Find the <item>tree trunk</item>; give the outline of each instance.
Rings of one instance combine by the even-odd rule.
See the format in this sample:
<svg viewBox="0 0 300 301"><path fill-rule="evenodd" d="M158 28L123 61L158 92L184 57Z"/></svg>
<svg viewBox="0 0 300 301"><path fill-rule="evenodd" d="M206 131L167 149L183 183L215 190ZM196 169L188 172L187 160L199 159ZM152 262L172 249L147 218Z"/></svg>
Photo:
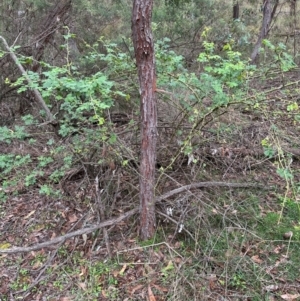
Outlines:
<svg viewBox="0 0 300 301"><path fill-rule="evenodd" d="M134 0L132 16L132 35L138 72L140 91L141 133L140 185L140 237L144 240L151 238L154 234L155 230L155 172L156 152L157 130L157 110L155 94L156 87L155 66L154 46L151 25L151 21L153 4L153 0Z"/></svg>
<svg viewBox="0 0 300 301"><path fill-rule="evenodd" d="M235 20L239 19L239 5L238 1L236 1L233 6L233 20Z"/></svg>
<svg viewBox="0 0 300 301"><path fill-rule="evenodd" d="M262 25L258 39L255 45L252 53L250 59L251 57L251 63L254 64L255 64L256 61L258 56L259 50L260 50L263 39L267 36L272 18L272 16L274 16L275 11L273 10L272 12L272 9L271 0L265 0L263 4L263 18Z"/></svg>

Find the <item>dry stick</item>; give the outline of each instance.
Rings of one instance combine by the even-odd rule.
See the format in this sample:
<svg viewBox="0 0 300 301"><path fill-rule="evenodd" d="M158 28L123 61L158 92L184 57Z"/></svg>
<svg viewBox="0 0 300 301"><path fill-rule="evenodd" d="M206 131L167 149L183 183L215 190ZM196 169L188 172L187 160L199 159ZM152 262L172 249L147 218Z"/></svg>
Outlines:
<svg viewBox="0 0 300 301"><path fill-rule="evenodd" d="M57 237L50 241L48 241L28 247L15 247L8 249L0 249L0 254L12 254L24 252L29 252L52 246L53 245L59 243L63 243L67 239L73 238L73 237L94 232L96 230L109 226L114 225L131 216L139 212L139 208L135 208L115 218L113 218L96 225L86 228L81 229L67 234L62 236ZM201 182L188 185L175 189L164 194L156 198L156 202L160 202L176 194L192 189L208 187L220 187L243 188L258 188L265 189L267 188L259 184L253 183L238 183L216 182ZM161 212L157 212L161 215Z"/></svg>
<svg viewBox="0 0 300 301"><path fill-rule="evenodd" d="M3 43L6 49L9 53L11 57L17 66L21 73L26 79L28 83L29 84L33 83L32 82L27 73L19 61L17 57L11 48L7 43L6 39L1 36L0 35L0 39L4 42ZM33 89L34 94L38 102L44 110L46 113L48 120L51 122L55 120L54 116L53 116L40 93L37 89Z"/></svg>
<svg viewBox="0 0 300 301"><path fill-rule="evenodd" d="M56 255L58 251L58 249L55 249L52 254L44 265L42 269L38 275L34 280L29 286L23 289L13 293L13 295L16 295L22 293L29 292L34 287L40 282L46 278L48 276L42 277L43 274L50 265L51 267L51 262L54 258Z"/></svg>
<svg viewBox="0 0 300 301"><path fill-rule="evenodd" d="M156 198L156 202L161 202L161 201L174 195L182 192L191 190L192 189L210 187L219 187L240 188L254 188L269 189L264 186L256 183L237 183L217 182L198 182L200 183L196 183L180 187L176 189L170 191Z"/></svg>
<svg viewBox="0 0 300 301"><path fill-rule="evenodd" d="M98 209L97 207L100 217L100 221L101 221L105 220L105 216L103 203L101 197L101 192L99 189L99 180L98 175L95 180L96 199L98 205ZM105 226L103 229L104 238L109 258L112 258L112 255L110 247L108 232Z"/></svg>
<svg viewBox="0 0 300 301"><path fill-rule="evenodd" d="M34 245L30 247L14 247L10 249L0 249L0 254L11 254L25 252L29 252L41 249L47 247L51 246L54 244L62 243L63 242L67 239L73 238L73 237L85 234L88 234L93 232L101 228L109 226L116 224L129 217L133 215L139 211L139 208L135 208L131 210L119 216L120 217L110 219L99 224L93 226L68 233L62 236L57 237L49 241L48 241Z"/></svg>
<svg viewBox="0 0 300 301"><path fill-rule="evenodd" d="M57 253L59 248L63 243L63 242L56 246L56 250L54 250L52 254L45 264L38 270L37 271L41 270L40 271L40 273L38 275L29 286L24 289L20 290L21 291L14 292L11 294L15 295L23 293L27 293L22 296L24 300L29 295L31 294L31 289L35 287L36 285L42 281L43 281L50 275L47 275L43 276L44 272L46 271L49 266L51 266L51 262L55 257ZM84 217L86 217L86 214L85 214L72 226L70 230L72 230L81 222ZM59 264L61 265L56 266L56 269L64 264L64 262L62 263ZM75 249L76 245L75 243L75 248L73 245L73 250Z"/></svg>

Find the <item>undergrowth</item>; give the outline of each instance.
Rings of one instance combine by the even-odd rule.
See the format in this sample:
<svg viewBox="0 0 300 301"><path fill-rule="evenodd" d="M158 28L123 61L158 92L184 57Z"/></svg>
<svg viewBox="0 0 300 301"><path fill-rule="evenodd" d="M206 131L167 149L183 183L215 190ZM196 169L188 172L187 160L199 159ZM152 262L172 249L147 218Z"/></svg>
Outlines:
<svg viewBox="0 0 300 301"><path fill-rule="evenodd" d="M109 242L113 257L109 259L104 231L100 230L90 235L81 235L49 251L42 249L24 255L1 255L0 271L5 271L1 291L3 300L8 300L10 293L17 297L36 299L40 296L65 300L143 300L148 296L155 296L155 300L219 300L221 295L228 300L272 300L287 293L296 295L295 283L298 279L299 264L298 251L300 235L298 154L299 112L296 95L296 81L285 81L293 71L294 64L282 45L276 46L264 41L268 52L273 51L275 57L267 68L255 68L242 58L231 43L224 45L222 54L216 54L214 43L209 41L209 28L202 33L206 40L197 61L198 72L190 72L186 67L183 59L168 47L169 40L158 41L156 45L159 94L159 140L157 152L157 196L188 184L200 182L223 182L256 183L255 188L212 187L183 191L157 203L157 233L151 241L141 242L136 238L137 229L136 216L108 229ZM31 74L32 83L41 93L57 117L58 127L43 123L43 114L35 110L17 120L13 126L0 127L0 143L3 150L0 156L1 183L0 202L2 225L0 249L20 244L34 244L100 221L99 206L95 196L99 188L106 218L115 217L138 205L139 126L138 97L134 66L129 54L121 52L117 45L106 43L106 55L96 52L99 41L94 45L86 45L91 51L78 65L52 66L45 64L42 75ZM104 67L91 75L85 75L83 66L96 64ZM11 85L18 85L21 92L32 87L21 78ZM280 81L284 78L284 84L275 87L271 84L275 77ZM99 187L95 189L95 180L98 176Z"/></svg>

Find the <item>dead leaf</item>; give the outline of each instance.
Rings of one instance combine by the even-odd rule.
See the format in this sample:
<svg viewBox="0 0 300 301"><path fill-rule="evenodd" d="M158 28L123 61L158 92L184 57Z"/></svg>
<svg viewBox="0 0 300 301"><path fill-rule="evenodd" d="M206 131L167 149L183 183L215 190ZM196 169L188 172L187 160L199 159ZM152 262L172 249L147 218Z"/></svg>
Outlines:
<svg viewBox="0 0 300 301"><path fill-rule="evenodd" d="M258 264L260 264L264 262L262 261L264 260L260 259L259 255L255 255L251 257L252 261L253 261Z"/></svg>
<svg viewBox="0 0 300 301"><path fill-rule="evenodd" d="M36 225L34 229L37 233L38 232L44 229L45 227L45 225L43 224L39 224L41 225Z"/></svg>
<svg viewBox="0 0 300 301"><path fill-rule="evenodd" d="M52 239L56 238L56 236L57 236L55 232L53 231L52 235L51 236L50 240L54 240Z"/></svg>
<svg viewBox="0 0 300 301"><path fill-rule="evenodd" d="M83 246L85 246L87 241L87 237L88 239L87 234L82 234L82 237L84 242Z"/></svg>
<svg viewBox="0 0 300 301"><path fill-rule="evenodd" d="M286 255L281 255L280 259L276 261L275 266L276 267L277 267L281 264L287 262L288 258Z"/></svg>
<svg viewBox="0 0 300 301"><path fill-rule="evenodd" d="M77 284L79 285L78 286L85 291L86 291L86 283L82 282L81 282Z"/></svg>
<svg viewBox="0 0 300 301"><path fill-rule="evenodd" d="M268 292L270 292L278 290L280 287L277 285L269 285L265 287L264 290Z"/></svg>
<svg viewBox="0 0 300 301"><path fill-rule="evenodd" d="M37 301L41 300L42 295L40 294L39 293L36 297L35 301Z"/></svg>
<svg viewBox="0 0 300 301"><path fill-rule="evenodd" d="M130 293L130 295L133 295L135 292L136 291L144 287L142 286L144 285L138 285L132 289Z"/></svg>
<svg viewBox="0 0 300 301"><path fill-rule="evenodd" d="M178 257L175 257L174 260L174 262L178 264L182 263L183 259L182 261L182 258Z"/></svg>
<svg viewBox="0 0 300 301"><path fill-rule="evenodd" d="M68 216L68 219L70 223L73 223L77 221L78 219L78 217L74 214L72 214Z"/></svg>
<svg viewBox="0 0 300 301"><path fill-rule="evenodd" d="M158 291L164 292L168 292L170 290L168 288L162 287L158 285L154 284L152 284L154 288L155 287Z"/></svg>
<svg viewBox="0 0 300 301"><path fill-rule="evenodd" d="M215 281L211 280L209 280L209 287L212 292L216 287L217 283Z"/></svg>
<svg viewBox="0 0 300 301"><path fill-rule="evenodd" d="M151 289L150 285L148 285L148 291L149 301L156 301L156 299Z"/></svg>
<svg viewBox="0 0 300 301"><path fill-rule="evenodd" d="M88 271L88 270L86 266L81 266L81 273L77 276L86 276Z"/></svg>
<svg viewBox="0 0 300 301"><path fill-rule="evenodd" d="M281 252L282 248L282 246L276 246L276 247L273 252L276 254L279 254Z"/></svg>
<svg viewBox="0 0 300 301"><path fill-rule="evenodd" d="M282 299L290 301L293 300L298 299L296 298L300 297L300 294L293 294L295 295L291 294L283 294L285 295L281 295L281 297Z"/></svg>

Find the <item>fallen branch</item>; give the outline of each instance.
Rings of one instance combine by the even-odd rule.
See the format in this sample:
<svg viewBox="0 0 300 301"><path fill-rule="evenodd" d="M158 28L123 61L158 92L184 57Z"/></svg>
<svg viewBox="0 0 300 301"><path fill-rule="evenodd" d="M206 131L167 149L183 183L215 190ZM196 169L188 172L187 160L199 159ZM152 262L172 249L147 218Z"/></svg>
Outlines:
<svg viewBox="0 0 300 301"><path fill-rule="evenodd" d="M157 203L174 195L185 191L189 191L192 189L202 188L209 187L219 187L240 188L257 188L266 189L266 187L257 183L237 183L217 182L198 182L200 183L189 184L191 185L186 185L170 191L156 198Z"/></svg>
<svg viewBox="0 0 300 301"><path fill-rule="evenodd" d="M11 254L29 252L38 250L44 248L49 247L55 244L62 243L66 240L80 235L87 234L91 233L98 229L116 224L138 212L138 208L135 208L123 214L116 218L111 219L95 225L91 227L85 228L65 234L65 235L57 237L51 240L28 247L12 247L14 248L0 250L0 254Z"/></svg>
<svg viewBox="0 0 300 301"><path fill-rule="evenodd" d="M103 222L90 227L77 230L55 238L51 240L28 247L15 247L8 249L0 249L0 254L9 254L22 253L34 251L54 245L59 243L61 244L66 240L80 235L87 234L94 232L95 230L116 224L129 217L139 212L139 208L135 208L115 218L113 218ZM216 182L201 182L183 186L179 188L172 190L156 198L156 203L158 203L165 199L182 192L188 191L192 189L202 188L209 187L218 187L241 188L257 188L266 189L265 186L255 183L238 183ZM157 211L157 213L166 217L163 213ZM175 222L175 221L168 217L171 221ZM191 236L191 233L187 233Z"/></svg>

